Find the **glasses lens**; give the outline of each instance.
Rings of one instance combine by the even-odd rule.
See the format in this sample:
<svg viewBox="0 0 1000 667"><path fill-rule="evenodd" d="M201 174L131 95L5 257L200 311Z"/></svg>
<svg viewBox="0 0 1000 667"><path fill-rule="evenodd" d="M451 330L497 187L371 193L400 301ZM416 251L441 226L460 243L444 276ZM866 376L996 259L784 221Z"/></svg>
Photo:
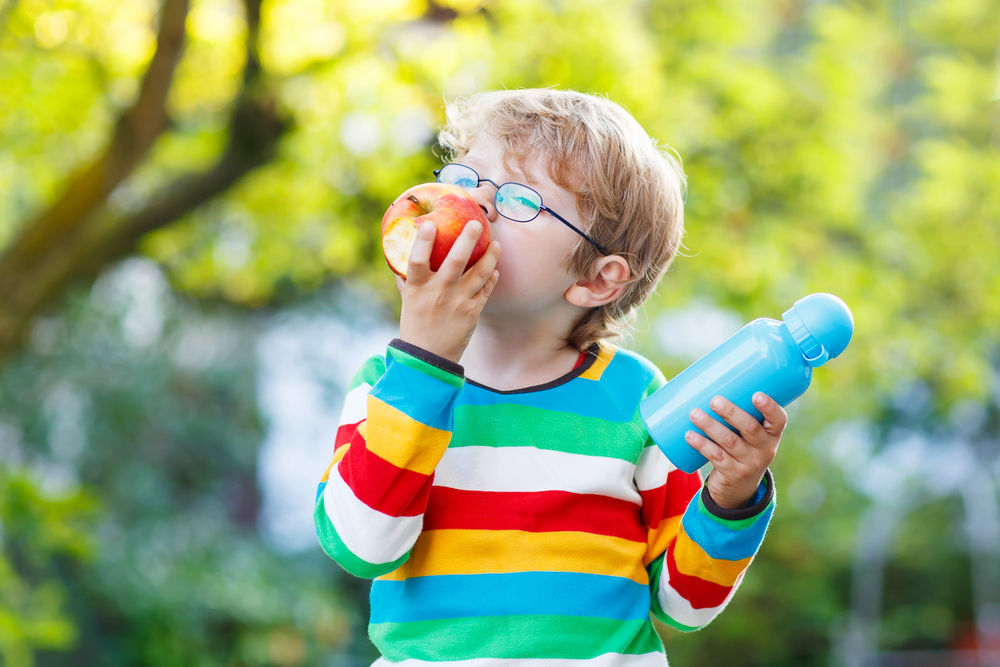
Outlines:
<svg viewBox="0 0 1000 667"><path fill-rule="evenodd" d="M478 175L474 170L469 167L454 163L443 166L437 177L437 182L455 185L465 188L474 189L478 187L479 181Z"/></svg>
<svg viewBox="0 0 1000 667"><path fill-rule="evenodd" d="M495 203L498 214L515 221L526 222L532 220L539 214L542 204L541 197L538 193L524 185L513 183L506 183L499 188L495 197Z"/></svg>

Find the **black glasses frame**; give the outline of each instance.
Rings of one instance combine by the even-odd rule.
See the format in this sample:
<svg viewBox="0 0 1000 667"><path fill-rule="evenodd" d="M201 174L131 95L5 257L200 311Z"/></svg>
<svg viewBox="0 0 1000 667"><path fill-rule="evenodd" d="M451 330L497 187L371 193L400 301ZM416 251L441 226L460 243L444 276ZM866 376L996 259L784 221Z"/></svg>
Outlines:
<svg viewBox="0 0 1000 667"><path fill-rule="evenodd" d="M456 166L470 171L477 179L476 188L483 182L488 182L498 190L494 196L494 205L499 215L515 222L526 223L535 219L543 211L547 212L587 241L603 255L609 255L608 251L586 233L550 208L544 205L542 195L532 188L524 184L512 181L499 184L490 179L481 177L472 167L459 163L449 163L440 168L433 171L436 181L440 182L440 173L448 166ZM525 188L533 193L538 197L539 205L539 211L526 220L517 220L501 213L497 204L500 189L508 185L515 185Z"/></svg>

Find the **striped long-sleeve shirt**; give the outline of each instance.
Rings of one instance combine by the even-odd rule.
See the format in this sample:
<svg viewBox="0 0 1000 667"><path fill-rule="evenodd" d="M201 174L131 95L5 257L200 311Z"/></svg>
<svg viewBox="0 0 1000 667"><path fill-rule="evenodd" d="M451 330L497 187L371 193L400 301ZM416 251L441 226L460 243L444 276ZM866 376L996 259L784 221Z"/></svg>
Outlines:
<svg viewBox="0 0 1000 667"><path fill-rule="evenodd" d="M761 542L774 505L773 483L768 473L751 508L727 511L714 504L699 475L677 471L650 439L637 412L639 401L665 382L656 368L638 355L601 343L575 371L549 384L516 391L496 391L463 378L462 368L396 339L384 355L367 360L357 374L347 395L331 464L319 485L314 517L322 548L350 573L372 579L369 635L383 657L375 665L403 664L414 667L448 661L453 667L587 665L662 666L667 663L649 614L685 631L704 626L727 604Z"/></svg>

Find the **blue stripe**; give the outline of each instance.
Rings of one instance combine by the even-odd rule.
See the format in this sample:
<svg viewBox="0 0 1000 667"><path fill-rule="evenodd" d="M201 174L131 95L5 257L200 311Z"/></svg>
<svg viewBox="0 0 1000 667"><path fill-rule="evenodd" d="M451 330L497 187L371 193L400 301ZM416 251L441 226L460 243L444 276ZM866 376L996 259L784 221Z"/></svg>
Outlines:
<svg viewBox="0 0 1000 667"><path fill-rule="evenodd" d="M397 409L421 424L446 431L452 431L452 410L455 399L460 389L460 385L450 384L405 364L395 361L390 355L385 373L374 386L369 395L376 398Z"/></svg>
<svg viewBox="0 0 1000 667"><path fill-rule="evenodd" d="M500 394L471 384L466 384L458 400L457 406L466 405L477 406L507 403L586 416L616 422L627 422L636 418L638 406L648 385L654 379L653 371L618 351L604 372L599 383L578 377L566 383L538 392Z"/></svg>
<svg viewBox="0 0 1000 667"><path fill-rule="evenodd" d="M730 528L723 519L705 516L706 509L700 509L700 501L689 505L682 519L683 528L690 538L705 550L708 555L713 558L731 560L740 560L754 555L763 540L774 506L773 501L748 525L746 521L734 521Z"/></svg>
<svg viewBox="0 0 1000 667"><path fill-rule="evenodd" d="M620 577L578 573L548 572L523 572L506 574L448 575L417 577L401 581L375 580L371 589L371 623L404 622L452 618L538 614L596 617L623 620L641 620L647 618L650 610L650 595L648 586Z"/></svg>

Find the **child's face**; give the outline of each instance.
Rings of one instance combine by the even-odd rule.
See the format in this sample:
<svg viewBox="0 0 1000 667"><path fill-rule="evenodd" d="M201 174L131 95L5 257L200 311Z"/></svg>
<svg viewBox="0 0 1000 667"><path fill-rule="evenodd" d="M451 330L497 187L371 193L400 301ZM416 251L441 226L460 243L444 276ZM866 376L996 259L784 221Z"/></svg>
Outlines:
<svg viewBox="0 0 1000 667"><path fill-rule="evenodd" d="M501 243L501 254L498 265L500 279L484 310L488 314L526 315L568 305L562 295L579 279L567 269L569 255L580 239L575 232L544 210L530 222L515 222L497 214L494 204L496 186L484 181L472 193L486 211L490 226L491 237ZM474 141L468 153L460 162L472 168L484 179L489 179L499 185L511 181L528 185L542 195L543 204L583 230L583 221L577 206L575 194L558 185L549 177L543 152L530 156L524 161L524 170L518 169L516 161L511 161L510 171L504 165L502 148L487 134Z"/></svg>

